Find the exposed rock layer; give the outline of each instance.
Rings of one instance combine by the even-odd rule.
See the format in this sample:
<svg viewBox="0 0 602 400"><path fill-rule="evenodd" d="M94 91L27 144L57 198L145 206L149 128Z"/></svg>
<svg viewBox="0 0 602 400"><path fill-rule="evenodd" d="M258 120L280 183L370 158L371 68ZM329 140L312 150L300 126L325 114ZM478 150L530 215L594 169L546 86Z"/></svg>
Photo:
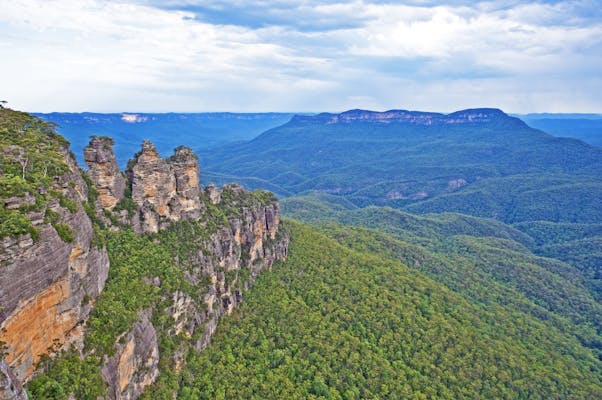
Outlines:
<svg viewBox="0 0 602 400"><path fill-rule="evenodd" d="M196 250L182 266L188 281L200 289L195 295L177 290L167 296L171 305L166 309L152 308L140 313L138 321L117 339L112 356L102 355L102 375L107 385L107 399L136 399L159 377L159 334L151 322L152 315L165 312L173 318L173 327L168 328L168 335L184 335L187 339L171 356L177 370L183 365L185 352L191 347L201 350L208 345L220 318L231 313L260 272L271 267L275 261L287 257L288 237L279 230L278 202L262 194L255 195L236 185L200 190L198 159L190 149L180 146L169 159L161 158L152 144L145 141L139 154L129 163L127 171L131 186L131 202L136 207L133 213L113 210L117 203L124 198L126 182L119 170L108 138L93 138L85 152L85 161L90 168L87 173L99 194L96 209L101 219L115 228L130 223L139 232L156 232L180 220L198 220L199 226L206 226L213 217L207 236L191 238ZM7 355L0 363L0 398L27 398L20 384L30 379L39 356L72 344L81 350L85 333L85 325L94 301L103 289L108 275L109 262L106 250L93 246L94 231L92 222L83 210L82 203L87 199L88 189L74 160L65 150L65 159L71 170L63 176L56 177L52 188L78 207L70 211L55 199L47 205L73 232L73 241L64 241L53 226L48 223L42 211L26 214L40 233L37 241L26 235L0 240L0 340L7 343ZM29 194L22 198L4 199L7 206L16 209L34 204L37 199ZM160 288L161 282L144 276ZM209 207L222 211L211 215Z"/></svg>
<svg viewBox="0 0 602 400"><path fill-rule="evenodd" d="M434 125L446 126L453 125L461 125L501 123L517 126L525 126L524 122L516 118L507 115L498 109L484 108L478 109L467 109L448 114L444 114L429 112L422 112L402 110L391 110L383 112L356 109L337 114L323 113L311 116L297 115L291 120L299 123L337 124L368 123L389 124Z"/></svg>
<svg viewBox="0 0 602 400"><path fill-rule="evenodd" d="M126 333L116 346L116 352L105 364L102 371L103 377L108 385L107 398L127 400L138 398L145 387L151 384L159 375L158 363L159 359L159 352L156 332L150 321L150 310L141 313L139 318L130 331Z"/></svg>
<svg viewBox="0 0 602 400"><path fill-rule="evenodd" d="M166 160L160 157L152 142L144 141L140 152L128 164L127 174L131 183L132 199L137 206L137 211L132 221L133 228L139 232L155 232L168 226L173 221L198 219L200 217L199 178L198 160L191 149L182 146L177 148L173 156Z"/></svg>
<svg viewBox="0 0 602 400"><path fill-rule="evenodd" d="M218 321L221 316L230 314L233 310L242 300L243 293L261 272L266 269L270 269L275 261L285 259L288 251L288 237L284 235L277 236L279 222L277 201L271 204L242 209L242 215L238 218L230 219L230 226L225 226L212 236L206 245L207 251L198 253L196 263L203 268L199 271L193 271L192 279L199 278L199 273L210 276L211 285L205 299L207 306L205 314L198 320L205 324L204 333L195 345L198 350L205 348L210 342L210 338L214 334ZM245 281L242 274L245 269L249 269L249 278ZM228 191L236 197L232 187L225 186L223 190ZM226 274L235 272L233 280L228 281ZM186 313L185 316L194 318L196 313ZM186 326L193 325L191 320Z"/></svg>
<svg viewBox="0 0 602 400"><path fill-rule="evenodd" d="M91 303L101 292L108 274L108 258L105 250L96 248L92 243L93 235L92 223L81 207L81 201L87 197L87 188L72 157L65 152L65 159L71 171L55 179L52 187L78 206L74 213L61 206L57 200L51 200L47 207L67 225L73 234L73 242L64 242L53 227L44 221L44 213L34 212L27 214L33 225L40 230L40 237L35 241L28 235L17 238L5 238L0 243L0 323L0 341L6 342L7 352L5 360L18 380L29 380L40 355L47 353L49 348L57 350L67 344L81 345L83 338L83 325L87 319L91 308Z"/></svg>
<svg viewBox="0 0 602 400"><path fill-rule="evenodd" d="M118 167L115 156L112 149L113 140L106 137L93 137L88 145L84 150L84 160L89 169L86 173L94 184L98 193L98 205L102 208L112 210L119 201L123 198L126 186L125 181Z"/></svg>
<svg viewBox="0 0 602 400"><path fill-rule="evenodd" d="M26 400L27 396L20 382L16 378L13 373L2 359L0 359L0 399L9 400Z"/></svg>

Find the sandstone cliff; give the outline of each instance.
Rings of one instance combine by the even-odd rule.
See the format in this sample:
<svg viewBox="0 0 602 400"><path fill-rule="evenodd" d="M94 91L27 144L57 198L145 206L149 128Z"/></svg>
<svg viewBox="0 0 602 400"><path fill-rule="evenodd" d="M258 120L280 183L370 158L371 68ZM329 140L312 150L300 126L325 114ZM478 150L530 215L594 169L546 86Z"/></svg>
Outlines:
<svg viewBox="0 0 602 400"><path fill-rule="evenodd" d="M93 137L83 156L89 169L84 175L67 149L67 143L44 123L23 113L16 113L25 125L39 128L30 140L48 142L44 153L27 151L21 130L16 130L9 143L0 143L0 179L4 189L0 196L0 211L7 220L0 237L0 344L5 355L0 360L0 399L26 399L22 384L48 375L49 386L77 398L137 399L141 396L152 398L152 387L163 376L173 379L183 367L187 351L200 351L209 344L220 318L231 313L260 272L287 256L288 236L279 228L278 203L269 192L248 192L238 185L200 189L198 159L188 147L178 147L170 158L162 159L151 142L144 142L141 150L128 165L125 178L118 168L109 138ZM119 234L144 240L139 252L144 255L149 247L158 246L171 259L155 267L153 258L143 262L133 276L126 253L120 264L114 264L114 249L103 246L114 236L119 243ZM124 276L119 271L130 274L126 279L141 283L140 293L156 300L130 303L120 287L110 283ZM65 371L52 375L52 367L64 357L74 357L87 367L65 378ZM127 309L135 318L125 321L122 329L103 332L103 320L108 325ZM94 329L106 340L105 334L114 335L107 345L89 344L88 337ZM122 311L104 298L121 299L128 304ZM37 385L33 398L46 396L44 385ZM42 370L35 371L40 357L48 354ZM87 391L85 382L101 382L93 391ZM178 276L179 286L161 279ZM109 275L109 258L113 268L121 268ZM163 271L163 278L150 271ZM132 234L130 228L143 235Z"/></svg>
<svg viewBox="0 0 602 400"><path fill-rule="evenodd" d="M146 387L153 383L159 374L158 364L159 360L159 352L156 332L150 321L150 310L146 310L140 313L140 318L134 325L130 331L123 335L119 340L116 353L106 361L102 371L103 377L108 385L107 399L137 399Z"/></svg>
<svg viewBox="0 0 602 400"><path fill-rule="evenodd" d="M219 318L232 312L242 299L243 293L263 270L270 269L275 261L287 258L288 238L284 233L277 237L279 222L277 201L271 201L267 204L256 204L248 207L243 204L248 201L248 193L243 192L240 186L230 185L224 187L222 192L227 199L227 207L240 207L240 215L228 218L228 224L222 226L199 246L199 250L191 256L190 263L195 266L189 273L189 279L193 282L201 281L203 276L208 277L210 282L207 292L203 299L208 308L199 316L198 310L183 311L193 303L180 294L175 295L173 313L175 320L179 320L175 327L175 333L182 329L191 337L197 327L204 325L203 333L195 343L195 347L200 350L207 346L216 329Z"/></svg>
<svg viewBox="0 0 602 400"><path fill-rule="evenodd" d="M177 148L172 156L166 160L160 157L155 147L152 143L144 141L140 152L128 164L127 173L131 186L132 199L138 208L132 219L132 225L137 232L155 232L168 226L173 221L198 219L200 215L199 186L198 173L199 175L198 159L191 149L182 146Z"/></svg>
<svg viewBox="0 0 602 400"><path fill-rule="evenodd" d="M104 361L103 376L108 385L107 399L134 399L149 389L152 394L152 388L148 388L163 371L156 367L160 364L174 371L180 371L185 363L185 354L192 349L199 351L208 346L221 318L230 314L242 300L244 293L263 270L270 269L275 261L287 258L288 236L279 228L278 203L269 194L248 192L236 185L228 185L219 190L221 195L219 201L209 195L216 188L210 188L198 196L202 212L198 220L189 222L184 221L176 222L150 237L156 245L172 249L175 254L174 260L189 285L189 290L177 288L171 292L158 277L146 276L141 277L162 292L161 301L154 307L140 311L140 319L116 340L115 353ZM156 346L165 337L178 338L176 347L167 350ZM149 324L148 320L163 321L163 324Z"/></svg>
<svg viewBox="0 0 602 400"><path fill-rule="evenodd" d="M36 193L27 192L21 196L6 197L4 192L0 194L0 201L5 209L14 210L11 218L24 217L32 233L8 235L4 232L0 244L0 341L5 343L6 353L2 369L12 376L12 387L18 387L15 380L24 381L29 379L40 356L48 353L49 349L58 350L69 344L81 347L84 334L83 328L93 303L103 288L108 272L108 259L106 250L93 245L94 234L91 220L84 211L82 206L87 200L88 189L81 175L81 171L64 145L53 149L64 172L51 178L49 186L36 186L36 181L28 176L37 172L24 169L25 184L28 190L35 189ZM48 165L43 172L47 174L50 161L43 159ZM26 149L22 153L29 157Z"/></svg>
<svg viewBox="0 0 602 400"><path fill-rule="evenodd" d="M104 209L112 210L123 197L125 190L125 180L119 169L112 149L113 143L112 139L105 137L93 137L88 145L84 150L84 160L89 169L86 173L94 184L98 194L97 207Z"/></svg>

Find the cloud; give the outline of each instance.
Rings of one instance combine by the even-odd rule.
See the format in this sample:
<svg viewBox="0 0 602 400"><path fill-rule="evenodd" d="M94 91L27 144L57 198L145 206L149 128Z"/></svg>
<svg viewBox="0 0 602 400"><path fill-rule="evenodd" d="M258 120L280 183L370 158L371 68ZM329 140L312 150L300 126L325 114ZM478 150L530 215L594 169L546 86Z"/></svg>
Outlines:
<svg viewBox="0 0 602 400"><path fill-rule="evenodd" d="M532 2L494 0L485 2L449 1L444 4L432 1L388 2L364 1L241 1L143 0L124 2L97 0L72 0L54 1L17 0L0 3L0 57L4 60L0 80L1 96L7 98L13 106L33 111L65 110L124 111L252 111L259 110L304 111L341 110L347 108L418 108L450 111L467 106L497 106L513 112L540 111L578 111L601 112L602 34L601 12L593 0Z"/></svg>

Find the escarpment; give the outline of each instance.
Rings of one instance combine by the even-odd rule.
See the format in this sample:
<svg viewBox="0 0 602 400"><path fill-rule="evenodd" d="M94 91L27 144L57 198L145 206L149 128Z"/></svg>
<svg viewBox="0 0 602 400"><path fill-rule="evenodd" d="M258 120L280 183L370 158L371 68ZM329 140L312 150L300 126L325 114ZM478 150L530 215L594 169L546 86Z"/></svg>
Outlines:
<svg viewBox="0 0 602 400"><path fill-rule="evenodd" d="M198 310L191 312L182 312L178 310L191 306L185 295L176 296L173 312L174 319L180 320L178 327L191 337L200 326L203 334L193 343L197 350L201 350L207 346L216 329L218 320L224 315L229 315L242 299L244 293L263 270L270 269L275 261L285 259L288 251L288 236L279 230L278 204L275 200L259 201L251 194L243 191L241 186L227 185L222 190L222 198L218 204L226 208L228 223L220 226L204 240L200 242L195 252L191 253L187 263L194 266L188 273L189 278L193 283L209 278L209 284L203 298L202 313L198 315Z"/></svg>
<svg viewBox="0 0 602 400"><path fill-rule="evenodd" d="M168 288L167 277L154 276L150 271L141 273L139 277L161 293L156 306L137 311L138 316L127 332L121 333L116 341L113 355L103 359L102 374L108 385L106 397L112 399L135 399L163 372L158 369L158 364L168 365L175 371L180 371L185 361L184 355L192 349L200 351L209 344L221 318L231 313L242 300L244 293L263 270L270 269L275 261L286 258L288 249L288 236L279 229L279 206L272 194L263 191L247 192L237 184L227 185L219 189L212 185L201 191L198 183L198 159L190 149L182 147L176 148L174 156L162 160L151 143L145 142L140 153L129 163L127 172L131 187L131 203L135 208L131 221L134 230L148 233L148 244L168 250L175 265L172 272L181 277L184 283L174 288ZM167 337L179 337L178 344L167 352L156 345ZM170 324L156 325L147 321L168 320Z"/></svg>
<svg viewBox="0 0 602 400"><path fill-rule="evenodd" d="M93 137L85 151L86 173L80 170L62 138L48 126L45 136L53 145L47 151L51 161L36 159L33 167L22 168L22 158L29 156L16 131L11 143L2 143L0 181L14 183L10 191L0 193L2 217L12 222L0 237L0 339L5 355L0 360L0 399L26 399L25 384L32 398L45 398L52 389L74 398L136 399L162 387L164 380L176 379L186 362L186 352L203 350L209 343L221 318L231 313L259 274L287 256L289 236L279 227L278 203L271 194L263 191L248 192L238 185L200 188L198 159L191 149L179 146L169 158L161 158L150 142L145 141L123 174L118 168L109 138ZM42 123L28 116L24 124ZM62 363L76 363L67 370Z"/></svg>
<svg viewBox="0 0 602 400"><path fill-rule="evenodd" d="M169 253L172 265L168 272L158 275L151 264L135 277L150 287L149 292L159 292L152 306L136 310L136 318L127 331L117 333L112 347L113 353L102 357L102 374L107 384L106 399L135 399L142 393L154 393L156 382L164 374L178 373L184 369L188 351L200 351L209 345L221 318L230 314L241 302L246 291L261 272L272 267L275 261L286 258L288 249L288 237L278 226L278 207L269 197L261 198L258 194L241 191L239 186L227 186L222 189L225 200L213 208L204 192L200 197L205 210L198 221L178 221L157 233L144 236L139 248L154 246ZM127 274L132 265L126 259L123 264L114 263L115 274ZM270 218L274 217L271 233L266 223ZM173 279L182 279L177 286L169 282ZM113 291L110 281L107 291ZM169 347L161 346L166 342L170 343Z"/></svg>
<svg viewBox="0 0 602 400"><path fill-rule="evenodd" d="M108 358L102 370L103 377L108 385L107 397L115 399L134 399L139 397L143 390L155 380L159 374L158 364L159 360L159 352L156 332L149 319L149 314L148 310L140 313L140 318L128 333L123 336L116 345L117 349L114 355Z"/></svg>
<svg viewBox="0 0 602 400"><path fill-rule="evenodd" d="M5 109L0 116L0 121L14 128L3 136L0 151L2 191L0 201L3 223L0 238L0 341L4 348L4 358L1 362L2 375L11 381L0 395L6 397L11 386L16 397L21 383L30 379L41 356L72 345L81 348L84 337L84 327L93 303L103 289L108 274L109 262L106 250L95 243L93 224L82 207L87 201L88 189L81 175L81 171L67 148L67 143L53 132L49 126L30 116ZM26 146L29 141L36 140L36 148Z"/></svg>

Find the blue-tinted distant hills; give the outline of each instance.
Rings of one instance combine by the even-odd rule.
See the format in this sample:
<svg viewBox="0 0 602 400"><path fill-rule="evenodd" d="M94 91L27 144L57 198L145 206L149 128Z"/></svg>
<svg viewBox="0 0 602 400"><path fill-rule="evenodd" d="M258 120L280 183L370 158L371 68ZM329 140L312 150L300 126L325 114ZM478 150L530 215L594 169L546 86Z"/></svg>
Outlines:
<svg viewBox="0 0 602 400"><path fill-rule="evenodd" d="M156 114L140 113L116 113L112 114L90 113L36 113L39 118L59 124L58 131L71 142L71 148L78 158L79 162L83 166L82 152L92 135L102 135L114 138L116 155L121 168L139 150L142 140L147 139L151 140L162 154L169 154L177 145L186 145L196 149L204 149L231 142L250 140L266 130L277 126L289 121L293 114L281 113L160 113Z"/></svg>
<svg viewBox="0 0 602 400"><path fill-rule="evenodd" d="M203 155L204 180L218 183L236 181L250 187L266 187L283 197L315 191L342 197L358 207L373 205L388 206L418 213L454 211L511 222L545 220L557 222L602 222L602 149L572 138L554 137L496 109L471 109L448 114L416 112L401 110L382 112L352 110L339 114L320 114L312 116L296 116L288 123L268 131L251 141L223 146Z"/></svg>
<svg viewBox="0 0 602 400"><path fill-rule="evenodd" d="M181 144L187 145L204 154L208 149L239 141L249 141L266 131L287 123L294 117L296 123L302 123L303 119L311 116L296 116L292 113L230 113L226 112L206 113L78 113L65 113L56 112L34 114L46 120L57 123L59 132L71 142L71 148L83 166L82 151L92 135L106 135L115 139L115 149L119 164L124 167L130 157L138 151L142 140L147 139L152 140L162 154L171 153L172 149ZM547 114L536 114L514 115L532 127L542 130L555 136L576 138L596 146L602 146L602 114ZM341 115L351 121L359 122L362 114L366 117L365 110L352 110ZM437 113L424 113L412 112L413 118L424 118L445 115ZM335 114L322 113L315 119L326 118Z"/></svg>
<svg viewBox="0 0 602 400"><path fill-rule="evenodd" d="M544 113L538 114L515 115L531 126L544 131L558 137L570 137L582 140L592 145L602 147L602 114L561 114Z"/></svg>

